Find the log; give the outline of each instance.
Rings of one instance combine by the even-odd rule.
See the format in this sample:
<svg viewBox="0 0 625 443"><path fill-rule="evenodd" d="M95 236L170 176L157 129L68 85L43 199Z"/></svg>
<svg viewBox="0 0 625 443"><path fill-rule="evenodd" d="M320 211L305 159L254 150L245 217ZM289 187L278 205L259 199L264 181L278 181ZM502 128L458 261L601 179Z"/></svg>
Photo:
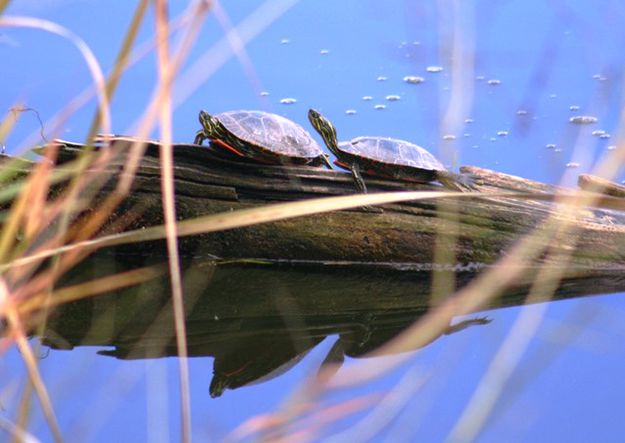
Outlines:
<svg viewBox="0 0 625 443"><path fill-rule="evenodd" d="M545 195L564 191L556 187L476 167L463 167L462 171L474 173L484 182L477 188L485 197L452 200L453 206L439 204L431 200L385 205L383 213L372 213L361 209L340 211L257 225L240 229L196 236L181 240L181 255L189 257L199 255L216 257L223 260L252 259L325 265L336 263L358 267L375 263L378 268L428 269L433 263L433 246L437 237L457 237L454 262L448 264L453 269L480 269L496 262L509 247L554 214L561 214L559 204L547 201L535 201L524 198L491 198L487 194L505 191ZM174 146L175 166L176 211L180 221L203 215L250 208L273 203L355 193L354 184L348 173L320 168L264 165L219 156L213 150L195 145L178 144ZM621 268L625 263L625 215L622 211L594 208L581 210L569 220L577 234L566 237L554 248L554 253L572 251L571 268L596 269ZM149 142L129 195L112 218L126 217L139 206L145 211L133 219L126 229L139 229L163 223L160 189L160 169L157 142ZM366 180L370 192L413 190L442 190L440 185L397 182L378 178ZM130 142L128 138L112 139L120 154L108 166L112 179L101 191L105 194L116 184ZM82 145L63 141L59 155L59 168L85 149ZM141 252L164 255L163 242L155 242ZM537 267L546 263L542 259L536 262ZM622 204L624 200L612 198Z"/></svg>
<svg viewBox="0 0 625 443"><path fill-rule="evenodd" d="M286 369L324 338L337 333L346 342L359 344L344 351L355 358L394 337L431 309L431 280L438 274L453 277L452 289L464 286L485 269L491 268L516 242L554 215L563 216L558 202L530 200L520 193L544 196L565 190L541 183L475 167L463 167L480 178L480 197L408 202L384 205L381 214L359 209L338 211L182 238L179 247L183 262L185 308L190 356L215 356L215 375L210 393L218 395L226 388L235 388ZM349 173L309 167L259 165L242 159L224 157L208 147L178 143L174 147L177 216L180 220L276 203L355 193L354 184ZM85 345L113 347L101 353L123 359L177 355L167 275L160 279L73 303L56 310L42 335L45 344L63 350ZM560 299L616 292L625 289L623 274L625 247L625 213L605 208L586 208L568 219L574 229L554 247L553 252L571 253L571 261L563 271L563 279L553 298ZM163 224L160 184L159 142L149 141L129 194L111 216L109 228L123 218L127 231ZM100 250L64 276L58 286L65 286L166 260L166 248L162 240ZM114 157L107 167L108 181L98 192L98 199L106 197L122 175L132 139L114 136L112 147L96 146L96 153L110 148ZM523 305L533 277L530 272L485 308ZM438 184L403 183L377 178L367 178L369 192L412 190L443 190ZM61 171L86 150L82 144L58 141L57 171ZM435 241L456 239L453 262L434 264L433 253ZM528 265L535 268L562 265L543 255ZM519 192L519 198L493 196L501 192ZM13 165L22 176L33 165ZM533 302L552 300L551 293ZM623 202L612 196L612 205Z"/></svg>

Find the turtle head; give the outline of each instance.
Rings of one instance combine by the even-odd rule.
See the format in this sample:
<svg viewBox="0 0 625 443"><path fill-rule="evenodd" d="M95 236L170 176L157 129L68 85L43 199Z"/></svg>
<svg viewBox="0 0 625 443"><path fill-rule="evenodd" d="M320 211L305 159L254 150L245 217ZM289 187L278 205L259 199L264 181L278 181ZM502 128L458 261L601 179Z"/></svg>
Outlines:
<svg viewBox="0 0 625 443"><path fill-rule="evenodd" d="M338 142L336 130L334 125L317 111L311 108L308 112L308 117L311 124L320 135L327 146L335 155L339 156Z"/></svg>
<svg viewBox="0 0 625 443"><path fill-rule="evenodd" d="M228 378L220 375L215 373L211 382L209 390L210 395L213 399L221 396L225 390L229 387L230 383Z"/></svg>
<svg viewBox="0 0 625 443"><path fill-rule="evenodd" d="M202 131L207 138L215 139L219 139L222 137L225 130L223 126L217 118L211 115L202 109L199 114L199 120L202 127Z"/></svg>

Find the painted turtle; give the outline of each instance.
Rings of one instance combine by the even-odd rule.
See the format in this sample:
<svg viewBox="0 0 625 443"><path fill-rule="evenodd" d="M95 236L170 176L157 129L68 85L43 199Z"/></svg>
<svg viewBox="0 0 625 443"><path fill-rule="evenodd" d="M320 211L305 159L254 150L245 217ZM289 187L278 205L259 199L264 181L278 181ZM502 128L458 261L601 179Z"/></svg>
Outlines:
<svg viewBox="0 0 625 443"><path fill-rule="evenodd" d="M399 180L426 183L437 180L447 188L452 190L467 191L473 188L474 177L470 174L456 174L446 170L442 163L426 150L419 146L403 140L381 137L359 137L346 142L338 142L336 130L333 124L314 109L309 109L308 117L312 125L321 136L327 146L337 158L334 164L351 171L358 189L366 194L366 185L360 173Z"/></svg>
<svg viewBox="0 0 625 443"><path fill-rule="evenodd" d="M204 111L200 111L199 118L202 128L196 134L194 144L200 144L207 139L211 139L213 143L239 156L250 158L262 163L271 164L301 164L315 166L325 165L330 168L332 167L323 151L306 130L296 123L278 115L260 111L250 111L240 110L226 112L213 116Z"/></svg>
<svg viewBox="0 0 625 443"><path fill-rule="evenodd" d="M352 331L341 333L323 361L320 371L324 377L331 377L342 366L345 356L356 358L360 358L385 345L407 329L413 324L415 318L411 318L405 323L385 325L384 324L374 325L368 323L359 328L354 328ZM475 325L485 325L493 321L487 317L478 317L476 318L468 319L449 326L438 335L433 336L428 342L412 349L405 350L405 352L411 351L425 347L444 335L450 335Z"/></svg>
<svg viewBox="0 0 625 443"><path fill-rule="evenodd" d="M294 336L279 333L274 334L251 336L245 336L237 340L229 341L222 351L215 354L214 366L213 370L214 374L209 389L210 396L214 398L222 395L226 389L232 389L264 382L279 376L288 371L304 358L312 348L326 337Z"/></svg>

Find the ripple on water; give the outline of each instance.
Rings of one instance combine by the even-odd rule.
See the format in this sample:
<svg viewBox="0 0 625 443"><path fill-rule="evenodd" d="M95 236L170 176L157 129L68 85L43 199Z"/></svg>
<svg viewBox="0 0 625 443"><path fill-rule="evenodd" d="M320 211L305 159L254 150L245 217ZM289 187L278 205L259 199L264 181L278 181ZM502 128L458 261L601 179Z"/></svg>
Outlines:
<svg viewBox="0 0 625 443"><path fill-rule="evenodd" d="M401 99L402 98L398 95L388 95L384 98L388 101L397 101Z"/></svg>
<svg viewBox="0 0 625 443"><path fill-rule="evenodd" d="M280 100L280 103L286 105L291 105L296 103L297 101L297 99L293 98L284 98Z"/></svg>

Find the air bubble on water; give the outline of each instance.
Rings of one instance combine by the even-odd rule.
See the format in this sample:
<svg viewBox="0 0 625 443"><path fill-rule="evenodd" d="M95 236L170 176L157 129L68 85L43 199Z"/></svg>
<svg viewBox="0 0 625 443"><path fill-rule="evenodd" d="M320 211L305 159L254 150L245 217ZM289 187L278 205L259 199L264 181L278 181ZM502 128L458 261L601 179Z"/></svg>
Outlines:
<svg viewBox="0 0 625 443"><path fill-rule="evenodd" d="M578 124L592 124L597 123L598 119L596 117L592 116L585 115L581 115L579 116L575 116L570 118L569 120L571 123Z"/></svg>
<svg viewBox="0 0 625 443"><path fill-rule="evenodd" d="M401 99L402 98L398 95L388 95L384 98L388 101L397 101Z"/></svg>
<svg viewBox="0 0 625 443"><path fill-rule="evenodd" d="M469 133L463 133L463 137L469 137L472 135Z"/></svg>
<svg viewBox="0 0 625 443"><path fill-rule="evenodd" d="M447 135L443 135L442 139L447 141L451 141L456 139L456 136L451 134L445 134Z"/></svg>
<svg viewBox="0 0 625 443"><path fill-rule="evenodd" d="M291 41L287 38L282 38L284 39L281 39L280 43L283 44L289 44L290 42Z"/></svg>
<svg viewBox="0 0 625 443"><path fill-rule="evenodd" d="M565 165L568 168L579 168L580 166L581 165L577 162L570 162Z"/></svg>
<svg viewBox="0 0 625 443"><path fill-rule="evenodd" d="M516 114L519 116L524 116L528 114L528 111L524 109L521 109L517 110Z"/></svg>
<svg viewBox="0 0 625 443"><path fill-rule="evenodd" d="M498 79L490 79L487 81L488 85L495 86L502 84L500 83L502 82Z"/></svg>
<svg viewBox="0 0 625 443"><path fill-rule="evenodd" d="M386 105L384 104L376 104L374 107L374 109L378 110L382 110L386 109Z"/></svg>
<svg viewBox="0 0 625 443"><path fill-rule="evenodd" d="M497 139L494 137L490 137L489 140L491 142L495 142Z"/></svg>
<svg viewBox="0 0 625 443"><path fill-rule="evenodd" d="M551 144L547 144L546 143L545 148L550 149L554 149L556 148L556 144L550 143Z"/></svg>
<svg viewBox="0 0 625 443"><path fill-rule="evenodd" d="M502 131L497 131L497 136L502 137L504 137L508 135L509 133L508 131L500 130Z"/></svg>
<svg viewBox="0 0 625 443"><path fill-rule="evenodd" d="M559 153L563 151L562 150L561 148L555 148L554 151L555 153Z"/></svg>
<svg viewBox="0 0 625 443"><path fill-rule="evenodd" d="M600 136L606 133L604 130L598 129L597 130L593 130L591 133L591 135L596 136Z"/></svg>
<svg viewBox="0 0 625 443"><path fill-rule="evenodd" d="M348 115L353 115L357 114L357 111L354 109L347 109L346 111L345 109L345 114Z"/></svg>
<svg viewBox="0 0 625 443"><path fill-rule="evenodd" d="M404 78L403 76L403 81L409 84L419 84L424 82L426 80L422 77L418 76L405 76Z"/></svg>
<svg viewBox="0 0 625 443"><path fill-rule="evenodd" d="M381 82L384 81L388 80L388 77L384 76L378 76L376 80Z"/></svg>
<svg viewBox="0 0 625 443"><path fill-rule="evenodd" d="M604 139L608 139L612 136L608 133L603 133L605 134L601 134L600 133L599 138Z"/></svg>
<svg viewBox="0 0 625 443"><path fill-rule="evenodd" d="M266 97L264 96L268 96L271 94L267 91L262 91L260 92L260 96Z"/></svg>
<svg viewBox="0 0 625 443"><path fill-rule="evenodd" d="M470 124L474 122L475 121L471 118L468 118L463 121L467 124Z"/></svg>
<svg viewBox="0 0 625 443"><path fill-rule="evenodd" d="M280 100L280 103L285 105L289 105L294 104L297 102L297 99L293 98L284 98Z"/></svg>
<svg viewBox="0 0 625 443"><path fill-rule="evenodd" d="M329 52L329 50L327 49L321 49L320 52L321 55L327 55Z"/></svg>
<svg viewBox="0 0 625 443"><path fill-rule="evenodd" d="M607 150L612 151L617 149L617 146L615 145L609 145L608 147L607 145Z"/></svg>
<svg viewBox="0 0 625 443"><path fill-rule="evenodd" d="M366 101L370 101L374 99L373 98L372 96L364 96L363 95L362 100Z"/></svg>
<svg viewBox="0 0 625 443"><path fill-rule="evenodd" d="M605 81L607 78L604 76L600 74L594 74L592 77L593 79L601 81Z"/></svg>
<svg viewBox="0 0 625 443"><path fill-rule="evenodd" d="M443 71L444 69L443 67L439 66L431 65L433 66L428 66L426 67L426 71L430 73L438 73Z"/></svg>
<svg viewBox="0 0 625 443"><path fill-rule="evenodd" d="M570 105L569 108L570 111L578 111L580 108L580 106L578 105Z"/></svg>
<svg viewBox="0 0 625 443"><path fill-rule="evenodd" d="M478 81L484 81L486 79L484 75L479 75L474 78Z"/></svg>

